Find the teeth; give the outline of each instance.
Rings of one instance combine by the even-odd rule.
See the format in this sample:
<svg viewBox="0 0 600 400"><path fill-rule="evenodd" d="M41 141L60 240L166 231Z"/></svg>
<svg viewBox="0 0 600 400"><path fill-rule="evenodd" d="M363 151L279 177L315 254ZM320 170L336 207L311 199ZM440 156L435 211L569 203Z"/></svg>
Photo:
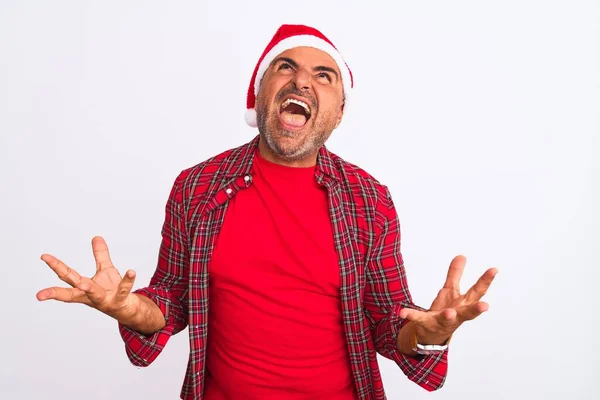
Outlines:
<svg viewBox="0 0 600 400"><path fill-rule="evenodd" d="M301 101L294 99L290 98L285 101L284 102L281 107L284 108L286 108L289 104L293 103L298 105L304 108L307 114L310 115L310 109L307 104Z"/></svg>

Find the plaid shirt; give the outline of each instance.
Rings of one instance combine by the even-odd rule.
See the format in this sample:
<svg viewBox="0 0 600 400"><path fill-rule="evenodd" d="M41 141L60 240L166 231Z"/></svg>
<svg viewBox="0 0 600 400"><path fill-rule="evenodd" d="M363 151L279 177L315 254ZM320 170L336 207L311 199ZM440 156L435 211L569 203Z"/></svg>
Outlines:
<svg viewBox="0 0 600 400"><path fill-rule="evenodd" d="M343 160L324 147L319 152L315 174L317 182L327 189L336 250L338 254L341 282L340 292L344 327L358 399L381 400L386 399L377 360L377 353L396 362L407 377L429 391L440 388L444 382L447 370L447 350L438 355L410 357L398 352L396 344L398 332L406 321L399 318L399 312L403 307L420 308L413 304L407 284L400 247L400 231L398 218L388 188L359 168ZM149 366L161 352L171 336L189 327L190 352L186 375L181 392L181 399L199 399L203 397L209 298L208 266L230 199L252 184L251 168L258 141L258 135L249 143L227 151L180 173L175 182L168 199L157 268L148 287L134 291L153 300L164 314L167 324L162 330L147 336L120 325L120 331L129 360L136 366Z"/></svg>

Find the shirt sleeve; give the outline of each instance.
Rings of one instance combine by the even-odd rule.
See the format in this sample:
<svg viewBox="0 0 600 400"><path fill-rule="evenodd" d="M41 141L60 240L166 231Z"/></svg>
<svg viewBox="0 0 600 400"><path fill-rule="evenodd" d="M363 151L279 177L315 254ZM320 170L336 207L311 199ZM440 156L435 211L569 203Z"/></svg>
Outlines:
<svg viewBox="0 0 600 400"><path fill-rule="evenodd" d="M131 363L137 366L145 367L151 364L162 351L171 336L176 334L186 328L188 317L188 244L181 203L182 197L181 174L173 185L165 209L165 219L161 231L162 239L159 251L157 266L148 286L133 292L147 297L159 307L165 318L166 323L165 327L151 335L145 335L120 324L118 324L120 334L125 344L126 353Z"/></svg>
<svg viewBox="0 0 600 400"><path fill-rule="evenodd" d="M364 297L365 313L369 320L376 351L383 356L396 362L404 374L412 381L429 391L437 390L443 386L447 373L447 364L448 350L444 351L437 355L419 356L408 356L400 352L397 348L396 340L401 329L408 321L400 318L399 313L403 308L424 309L413 303L408 286L400 245L400 229L398 216L388 190L386 202L381 204L378 211L378 216L382 222L380 233L371 252L366 264L367 284Z"/></svg>

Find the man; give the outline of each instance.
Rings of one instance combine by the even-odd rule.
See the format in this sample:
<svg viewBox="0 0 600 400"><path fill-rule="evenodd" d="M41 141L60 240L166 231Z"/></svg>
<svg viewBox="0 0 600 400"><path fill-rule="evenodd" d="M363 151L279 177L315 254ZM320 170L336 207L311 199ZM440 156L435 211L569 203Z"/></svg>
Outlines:
<svg viewBox="0 0 600 400"><path fill-rule="evenodd" d="M158 264L149 286L132 292L135 273L129 269L122 278L111 262L105 241L98 237L91 241L98 269L92 279L83 277L50 254L41 257L72 288L48 288L39 292L37 298L86 304L116 319L131 363L147 367L160 353L170 337L189 326L190 355L181 398L192 399L385 399L376 353L394 360L408 378L429 391L442 387L446 376L449 339L460 325L487 310L487 304L481 302L497 271L490 268L465 295L459 293L459 282L466 260L460 256L451 261L445 284L428 311L413 304L407 284L401 253L398 217L388 189L365 172L328 151L324 144L340 123L353 85L352 73L333 44L317 29L299 25L282 25L269 43L254 70L248 93L246 120L250 126L258 127L259 135L247 144L225 152L184 171L176 178L167 203Z"/></svg>

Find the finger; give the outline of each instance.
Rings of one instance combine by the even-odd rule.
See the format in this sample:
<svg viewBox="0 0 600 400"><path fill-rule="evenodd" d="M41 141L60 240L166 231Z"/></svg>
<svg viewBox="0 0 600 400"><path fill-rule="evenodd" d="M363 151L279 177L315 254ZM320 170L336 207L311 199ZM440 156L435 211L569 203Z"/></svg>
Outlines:
<svg viewBox="0 0 600 400"><path fill-rule="evenodd" d="M400 318L409 320L419 324L423 324L424 323L430 319L426 312L421 311L407 308L405 308L400 311L399 316Z"/></svg>
<svg viewBox="0 0 600 400"><path fill-rule="evenodd" d="M54 300L69 303L80 303L90 305L90 303L85 294L82 290L75 288L50 287L42 290L37 293L36 297L39 301Z"/></svg>
<svg viewBox="0 0 600 400"><path fill-rule="evenodd" d="M93 305L101 305L106 298L106 291L101 287L97 283L91 279L87 278L83 278L77 288L83 291L89 299Z"/></svg>
<svg viewBox="0 0 600 400"><path fill-rule="evenodd" d="M117 289L117 293L114 300L120 301L124 301L131 292L135 281L136 273L132 270L128 270L123 277L123 278L119 284Z"/></svg>
<svg viewBox="0 0 600 400"><path fill-rule="evenodd" d="M451 326L456 324L457 315L458 315L457 311L453 308L449 308L449 309L442 310L437 316L439 324L442 326L447 327Z"/></svg>
<svg viewBox="0 0 600 400"><path fill-rule="evenodd" d="M97 236L92 239L92 248L95 260L96 260L96 267L97 271L104 269L113 267L113 264L111 260L110 255L107 244L103 238L99 236Z"/></svg>
<svg viewBox="0 0 600 400"><path fill-rule="evenodd" d="M498 272L497 268L489 268L468 291L465 296L467 303L474 303L479 301L487 292L494 279Z"/></svg>
<svg viewBox="0 0 600 400"><path fill-rule="evenodd" d="M471 304L457 308L458 315L458 318L463 321L473 320L489 309L489 305L484 302L476 302L478 303Z"/></svg>
<svg viewBox="0 0 600 400"><path fill-rule="evenodd" d="M77 272L65 264L60 260L53 256L48 254L41 255L41 258L56 274L60 279L71 286L75 287L80 283L81 277Z"/></svg>
<svg viewBox="0 0 600 400"><path fill-rule="evenodd" d="M460 292L460 280L462 276L465 266L466 262L466 258L461 255L454 257L451 263L448 271L446 280L443 288L448 288L453 289Z"/></svg>

